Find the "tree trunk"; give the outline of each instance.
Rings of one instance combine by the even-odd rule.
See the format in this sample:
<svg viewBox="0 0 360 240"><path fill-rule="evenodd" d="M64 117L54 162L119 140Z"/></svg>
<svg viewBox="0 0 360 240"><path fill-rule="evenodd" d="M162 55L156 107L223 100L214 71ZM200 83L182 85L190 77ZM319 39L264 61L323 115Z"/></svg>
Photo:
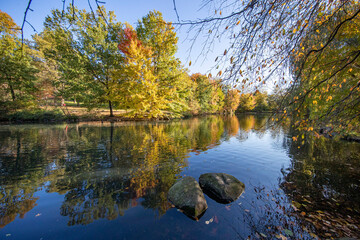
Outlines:
<svg viewBox="0 0 360 240"><path fill-rule="evenodd" d="M13 88L11 84L10 83L9 81L9 85L12 99L14 102L16 100L15 93Z"/></svg>
<svg viewBox="0 0 360 240"><path fill-rule="evenodd" d="M112 103L109 99L109 107L110 113L110 117L114 117L113 113L112 104Z"/></svg>

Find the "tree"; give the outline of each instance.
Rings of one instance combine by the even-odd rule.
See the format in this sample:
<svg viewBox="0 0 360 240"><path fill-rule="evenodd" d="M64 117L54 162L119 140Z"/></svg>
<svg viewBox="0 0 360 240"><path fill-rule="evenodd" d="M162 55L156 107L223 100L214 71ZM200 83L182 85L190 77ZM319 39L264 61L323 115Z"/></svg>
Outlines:
<svg viewBox="0 0 360 240"><path fill-rule="evenodd" d="M65 94L70 97L76 97L75 93L82 93L84 102L91 106L103 103L108 103L110 116L113 116L113 104L110 96L112 95L110 87L116 79L112 79L112 73L115 68L121 68L123 57L117 47L119 40L118 34L122 27L121 23L117 22L114 12L106 12L105 8L101 7L97 9L96 13L79 10L74 7L70 6L64 14L58 10L54 10L51 17L47 17L45 23L45 29L43 35L51 44L46 50L49 57L54 59L58 62L65 81L62 85Z"/></svg>
<svg viewBox="0 0 360 240"><path fill-rule="evenodd" d="M34 97L33 95L36 90L35 85L36 76L34 75L39 71L33 66L34 60L32 51L26 43L22 44L17 35L19 35L18 28L11 18L7 13L0 11L0 84L4 90L4 93L1 100L2 104L7 103L3 106L7 107L11 106L15 109L18 107L30 104ZM12 102L9 104L9 95Z"/></svg>
<svg viewBox="0 0 360 240"><path fill-rule="evenodd" d="M263 92L257 91L254 95L256 104L256 108L254 108L258 111L268 111L269 109L268 99L268 95L267 92Z"/></svg>
<svg viewBox="0 0 360 240"><path fill-rule="evenodd" d="M240 101L240 97L239 90L235 89L229 89L226 94L225 97L225 107L224 105L225 111L230 112L231 116L232 115L234 111L238 108Z"/></svg>
<svg viewBox="0 0 360 240"><path fill-rule="evenodd" d="M190 84L186 71L183 68L179 59L175 57L178 48L177 46L178 38L171 23L164 21L162 13L158 11L151 11L138 22L138 26L136 28L137 35L140 41L145 45L151 47L152 51L151 59L154 67L154 76L156 77L160 91L159 92L168 102L166 110L177 113L181 113L188 109L185 99L188 97L186 96L188 85L184 84L186 83Z"/></svg>
<svg viewBox="0 0 360 240"><path fill-rule="evenodd" d="M207 76L197 73L195 74L191 75L191 79L195 82L196 82L196 91L195 93L198 104L199 103L201 112L210 112L211 108L210 103L211 103L212 95L212 87Z"/></svg>
<svg viewBox="0 0 360 240"><path fill-rule="evenodd" d="M118 46L125 56L125 60L123 68L113 72L115 78L123 81L114 83L111 88L112 92L115 93L112 97L122 104L120 106L131 109L130 116L135 117L157 118L165 116L165 114L162 110L166 109L169 100L161 92L160 84L157 80L154 74L154 66L152 63L153 52L151 47L144 44L138 39L136 31L128 24L127 24L125 29L121 32L121 40ZM122 94L115 94L119 92Z"/></svg>
<svg viewBox="0 0 360 240"><path fill-rule="evenodd" d="M240 97L239 101L239 105L238 109L241 111L250 111L254 109L256 105L256 103L255 99L253 95L249 93L245 94L241 94Z"/></svg>

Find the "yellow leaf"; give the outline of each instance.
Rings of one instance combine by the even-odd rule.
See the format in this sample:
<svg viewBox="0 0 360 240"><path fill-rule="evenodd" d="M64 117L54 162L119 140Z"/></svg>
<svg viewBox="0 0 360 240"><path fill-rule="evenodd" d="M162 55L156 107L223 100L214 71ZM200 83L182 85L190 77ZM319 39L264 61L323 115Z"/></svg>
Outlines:
<svg viewBox="0 0 360 240"><path fill-rule="evenodd" d="M191 66L191 60L189 63L189 66Z"/></svg>
<svg viewBox="0 0 360 240"><path fill-rule="evenodd" d="M235 24L238 25L240 24L240 21L239 21Z"/></svg>
<svg viewBox="0 0 360 240"><path fill-rule="evenodd" d="M297 29L295 27L293 30L293 33L296 33L297 31Z"/></svg>

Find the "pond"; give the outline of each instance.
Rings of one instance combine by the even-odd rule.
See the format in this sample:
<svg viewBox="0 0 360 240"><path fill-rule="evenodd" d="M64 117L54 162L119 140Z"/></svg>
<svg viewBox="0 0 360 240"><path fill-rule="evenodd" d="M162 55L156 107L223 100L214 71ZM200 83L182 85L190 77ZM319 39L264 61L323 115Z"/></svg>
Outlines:
<svg viewBox="0 0 360 240"><path fill-rule="evenodd" d="M275 239L305 239L352 236L359 237L360 210L360 144L314 137L311 133L299 133L296 141L291 137L295 134L288 127L262 128L268 124L266 115L244 115L240 116L211 116L165 122L130 122L108 123L95 122L71 124L41 125L0 125L0 239L220 239ZM229 204L220 204L205 195L209 208L198 221L189 218L170 204L167 199L167 191L177 180L185 176L191 176L198 179L201 174L210 172L222 172L233 175L245 184L245 191L238 200Z"/></svg>

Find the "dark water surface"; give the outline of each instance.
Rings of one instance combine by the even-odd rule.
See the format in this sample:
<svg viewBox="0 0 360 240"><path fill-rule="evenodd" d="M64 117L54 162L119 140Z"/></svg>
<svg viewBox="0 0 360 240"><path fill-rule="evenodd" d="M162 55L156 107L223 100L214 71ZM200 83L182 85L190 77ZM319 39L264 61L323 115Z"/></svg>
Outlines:
<svg viewBox="0 0 360 240"><path fill-rule="evenodd" d="M248 115L235 117L212 116L160 123L90 123L47 125L22 125L0 126L0 239L247 239L274 239L284 237L291 239L304 239L349 236L358 237L360 217L360 144L313 137L306 133L300 133L297 141L293 141L289 130L285 127L274 129L258 129L266 123L265 116ZM246 190L238 200L230 204L220 204L207 197L208 209L198 222L190 219L167 202L167 191L177 179L186 176L198 177L206 172L224 172L233 175L246 184Z"/></svg>

